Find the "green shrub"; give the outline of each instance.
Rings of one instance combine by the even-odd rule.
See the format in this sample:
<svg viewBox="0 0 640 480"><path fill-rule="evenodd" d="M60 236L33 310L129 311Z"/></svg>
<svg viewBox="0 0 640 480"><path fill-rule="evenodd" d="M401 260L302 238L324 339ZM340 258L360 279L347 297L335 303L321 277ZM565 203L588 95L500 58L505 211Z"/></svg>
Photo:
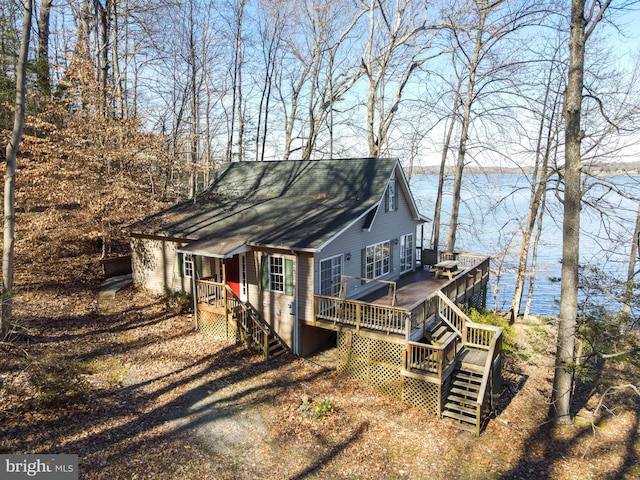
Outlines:
<svg viewBox="0 0 640 480"><path fill-rule="evenodd" d="M484 309L478 310L473 308L466 311L467 316L475 323L491 325L501 327L503 328L502 349L504 353L514 353L516 349L515 334L513 327L506 318L498 313Z"/></svg>
<svg viewBox="0 0 640 480"><path fill-rule="evenodd" d="M192 297L188 294L184 292L173 292L167 295L167 303L168 307L171 311L177 315L179 315L193 312L193 301Z"/></svg>

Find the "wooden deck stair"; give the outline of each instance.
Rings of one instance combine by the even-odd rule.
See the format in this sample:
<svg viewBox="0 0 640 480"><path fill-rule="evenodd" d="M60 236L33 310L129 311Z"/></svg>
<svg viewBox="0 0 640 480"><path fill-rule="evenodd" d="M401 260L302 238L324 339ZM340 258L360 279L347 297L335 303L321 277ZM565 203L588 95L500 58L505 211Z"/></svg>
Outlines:
<svg viewBox="0 0 640 480"><path fill-rule="evenodd" d="M288 350L283 343L278 337L270 336L268 344L268 358L273 358L282 354Z"/></svg>
<svg viewBox="0 0 640 480"><path fill-rule="evenodd" d="M282 354L290 350L284 342L262 318L258 311L250 303L241 301L233 293L231 289L227 289L231 293L235 301L233 308L229 308L229 313L236 322L241 332L241 336L246 344L263 352L265 359L273 358Z"/></svg>
<svg viewBox="0 0 640 480"><path fill-rule="evenodd" d="M482 372L473 367L463 366L454 375L451 389L446 399L442 416L449 418L455 421L454 425L464 430L475 433L477 429L478 420L477 411L477 405L482 379Z"/></svg>
<svg viewBox="0 0 640 480"><path fill-rule="evenodd" d="M441 345L445 343L449 338L455 334L447 325L440 321L433 326L428 335L429 340L435 345Z"/></svg>

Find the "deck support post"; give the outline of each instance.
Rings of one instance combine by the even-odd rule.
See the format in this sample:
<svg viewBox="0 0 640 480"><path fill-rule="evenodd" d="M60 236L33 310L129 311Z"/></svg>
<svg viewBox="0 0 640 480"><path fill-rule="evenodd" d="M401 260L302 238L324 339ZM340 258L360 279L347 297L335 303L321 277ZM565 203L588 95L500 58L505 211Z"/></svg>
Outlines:
<svg viewBox="0 0 640 480"><path fill-rule="evenodd" d="M192 280L192 293L194 313L194 323L195 331L199 330L198 329L198 302L197 287L195 271L191 278Z"/></svg>

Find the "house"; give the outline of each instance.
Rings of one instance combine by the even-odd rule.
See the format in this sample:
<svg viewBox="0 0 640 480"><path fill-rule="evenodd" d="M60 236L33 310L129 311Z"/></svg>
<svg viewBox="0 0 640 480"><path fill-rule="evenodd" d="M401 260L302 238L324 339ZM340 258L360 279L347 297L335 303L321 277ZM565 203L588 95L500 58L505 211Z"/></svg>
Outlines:
<svg viewBox="0 0 640 480"><path fill-rule="evenodd" d="M439 280L415 260L418 230L427 220L418 210L399 160L393 159L366 158L342 160L247 162L228 163L220 168L208 189L197 197L157 213L127 228L132 244L132 265L134 285L160 293L180 291L194 296L198 328L231 341L243 340L259 345L268 356L282 346L303 357L313 353L334 338L338 349L338 369L387 393L441 414L454 386L457 358L472 354L465 346L478 344L482 348L480 380L485 382L484 390L474 385L473 396L484 395L477 409L478 397L468 409L466 400L457 400L460 407L451 414L459 416L472 409L473 427L478 433L476 410L486 410L484 394L499 361L499 331L474 325L456 305L460 303L484 306L488 273L488 258L455 254L440 258L449 262L448 279Z"/></svg>

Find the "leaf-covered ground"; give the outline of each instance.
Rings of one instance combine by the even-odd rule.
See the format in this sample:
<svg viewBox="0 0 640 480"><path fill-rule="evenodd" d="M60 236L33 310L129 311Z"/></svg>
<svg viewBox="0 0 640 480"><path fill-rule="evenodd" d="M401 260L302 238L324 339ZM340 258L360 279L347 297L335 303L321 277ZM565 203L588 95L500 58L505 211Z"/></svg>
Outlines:
<svg viewBox="0 0 640 480"><path fill-rule="evenodd" d="M499 411L479 439L457 429L451 423L381 395L365 385L311 362L288 355L267 362L240 346L228 345L194 331L190 315L176 314L166 301L132 290L122 291L114 301L97 301L100 281L96 244L68 241L51 225L74 225L62 217L57 222L47 216L66 216L65 212L54 211L32 214L47 225L20 230L16 268L15 316L23 334L0 350L0 375L4 380L0 393L0 453L78 453L81 479L243 479L266 478L291 479L487 479L602 479L639 478L640 433L638 399L634 393L623 389L606 398L594 426L591 415L600 397L594 395L580 410L573 428L552 429L546 421L551 378L552 331L544 325L518 326L519 356L511 356L505 370L506 384ZM625 364L604 374L614 384L637 383L638 373ZM300 407L307 396L312 408L319 402L328 401L336 409L320 421Z"/></svg>

